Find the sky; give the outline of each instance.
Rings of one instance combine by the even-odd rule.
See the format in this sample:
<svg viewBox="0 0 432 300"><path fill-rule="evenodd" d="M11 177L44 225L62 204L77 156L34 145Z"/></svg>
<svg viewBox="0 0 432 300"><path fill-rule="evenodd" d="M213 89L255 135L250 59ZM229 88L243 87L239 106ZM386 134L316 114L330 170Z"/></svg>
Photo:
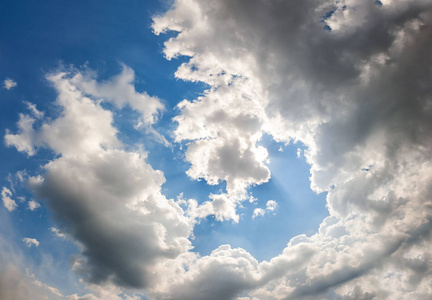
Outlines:
<svg viewBox="0 0 432 300"><path fill-rule="evenodd" d="M0 3L0 242L0 299L139 300L174 300L361 299L430 299L432 295L432 55L432 3L428 0L284 0L191 0L113 1L18 0Z"/></svg>

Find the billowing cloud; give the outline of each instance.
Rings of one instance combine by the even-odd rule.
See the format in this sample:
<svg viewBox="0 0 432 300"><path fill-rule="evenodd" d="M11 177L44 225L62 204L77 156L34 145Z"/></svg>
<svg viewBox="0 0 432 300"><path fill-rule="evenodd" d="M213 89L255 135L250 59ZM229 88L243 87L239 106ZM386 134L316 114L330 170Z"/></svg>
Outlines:
<svg viewBox="0 0 432 300"><path fill-rule="evenodd" d="M111 111L103 109L99 102L88 97L75 85L76 77L69 78L66 73L52 73L48 78L58 92L57 104L62 110L61 116L53 120L43 120L39 128L30 128L28 134L6 135L6 141L29 154L34 154L38 146L53 149L59 156L44 166L44 173L38 176L30 177L28 181L29 186L40 199L44 199L58 221L62 233L72 238L81 249L81 255L74 259L73 267L88 283L107 284L113 282L121 286L132 287L146 287L159 278L155 269L166 262L186 253L190 248L191 221L183 215L183 210L172 200L166 199L161 193L161 186L165 180L162 172L155 170L145 162L146 156L145 152L127 152L117 138ZM20 147L24 140L29 141L26 147Z"/></svg>
<svg viewBox="0 0 432 300"><path fill-rule="evenodd" d="M133 85L134 71L123 65L123 72L106 82L99 83L95 79L92 71L80 72L73 70L54 73L47 76L48 81L58 90L63 90L57 100L59 106L63 108L62 117L51 122L44 122L39 130L35 132L34 125L35 121L43 117L43 113L38 110L34 104L26 103L32 115L21 114L17 125L19 130L17 134L6 133L5 140L7 145L16 147L18 151L24 152L31 156L35 154L35 150L39 147L48 147L63 155L72 155L83 152L98 151L99 147L120 147L120 143L115 136L117 132L111 125L113 118L111 111L98 109L99 105L95 105L95 101L100 100L113 103L119 108L129 105L143 115L138 122L143 125L161 141L166 142L165 138L154 131L151 126L156 120L159 113L165 108L158 98L148 96L145 92L139 94Z"/></svg>
<svg viewBox="0 0 432 300"><path fill-rule="evenodd" d="M82 73L78 73L70 79L74 86L78 87L87 95L101 99L107 102L113 103L116 107L120 109L128 106L142 115L136 122L136 128L142 127L155 136L157 140L167 145L169 144L165 137L156 132L151 126L157 121L161 113L165 110L165 106L159 98L153 96L149 96L145 91L141 92L137 92L134 85L135 77L134 71L126 65L122 65L122 72L106 81L102 82L97 81L93 72Z"/></svg>
<svg viewBox="0 0 432 300"><path fill-rule="evenodd" d="M430 182L432 173L430 157L432 124L431 111L431 68L432 4L428 1L302 1L298 3L279 1L206 1L174 1L171 11L155 18L153 27L156 35L171 30L179 33L165 42L165 54L168 59L183 55L190 57L176 72L177 77L185 80L206 82L210 87L201 98L178 105L182 112L174 120L179 124L176 133L177 141L190 141L185 156L191 165L188 175L195 179L204 178L210 185L222 180L227 182L227 195L231 186L246 188L252 184L263 184L270 176L265 167L266 155L246 156L247 151L255 152L261 134L265 132L282 142L301 141L307 148L304 154L311 167L311 187L318 192L328 191L327 204L331 216L322 223L320 232L312 236L295 238L279 257L260 264L261 276L250 295L260 299L307 299L341 297L348 299L373 297L388 298L421 298L432 293L427 286L431 279L428 241L430 236L431 202ZM310 255L294 269L277 267L277 262L294 255L294 246L302 244L310 249ZM239 197L225 197L226 215L234 216ZM248 116L248 126L239 126L232 120L241 120L241 116ZM247 162L246 168L239 162ZM239 278L248 272L246 268Z"/></svg>

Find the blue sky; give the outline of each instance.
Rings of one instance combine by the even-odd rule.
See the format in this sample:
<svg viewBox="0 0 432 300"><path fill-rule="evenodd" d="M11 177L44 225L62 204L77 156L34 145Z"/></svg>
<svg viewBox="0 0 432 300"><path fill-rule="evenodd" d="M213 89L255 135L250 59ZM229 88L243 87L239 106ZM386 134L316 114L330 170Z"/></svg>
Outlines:
<svg viewBox="0 0 432 300"><path fill-rule="evenodd" d="M432 173L430 158L430 76L430 44L431 5L422 0L398 1L323 1L321 6L310 0L297 4L260 1L212 1L206 4L196 1L58 1L1 3L0 10L0 129L2 133L0 183L3 204L0 213L0 287L11 286L0 295L6 299L26 299L31 295L53 299L302 299L356 299L372 295L378 299L428 298L430 271L413 268L416 263L431 265L427 238L430 234L429 180Z"/></svg>

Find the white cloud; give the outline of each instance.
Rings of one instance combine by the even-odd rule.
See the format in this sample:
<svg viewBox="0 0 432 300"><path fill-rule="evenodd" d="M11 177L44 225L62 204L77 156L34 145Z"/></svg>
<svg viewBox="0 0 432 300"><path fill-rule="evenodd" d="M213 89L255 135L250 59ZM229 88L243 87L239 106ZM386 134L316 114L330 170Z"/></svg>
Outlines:
<svg viewBox="0 0 432 300"><path fill-rule="evenodd" d="M33 211L38 208L41 207L40 203L37 202L33 200L30 200L28 203L28 210L29 208L32 212Z"/></svg>
<svg viewBox="0 0 432 300"><path fill-rule="evenodd" d="M31 238L23 238L22 240L26 245L29 249L32 246L38 247L39 245L39 241L37 239Z"/></svg>
<svg viewBox="0 0 432 300"><path fill-rule="evenodd" d="M186 160L192 164L187 173L193 179L205 179L207 183L213 185L225 181L227 185L226 192L218 195L209 195L212 200L205 202L201 205L199 217L205 217L209 214L213 214L219 219L231 219L237 222L239 218L235 211L236 206L251 197L246 191L249 186L266 182L270 179L270 173L267 166L268 160L268 152L264 147L257 145L262 136L260 129L264 118L262 105L254 99L253 89L248 85L248 81L230 79L228 84L239 88L241 92L232 94L230 89L223 87L208 91L206 95L192 102L182 101L178 106L182 113L173 119L179 124L174 134L177 142L190 141L187 146ZM215 199L222 205L215 203Z"/></svg>
<svg viewBox="0 0 432 300"><path fill-rule="evenodd" d="M266 210L271 211L277 210L276 209L278 206L277 202L273 200L269 200L266 204Z"/></svg>
<svg viewBox="0 0 432 300"><path fill-rule="evenodd" d="M8 129L7 131L6 129L5 142L7 146L15 146L17 150L21 152L26 152L30 156L35 155L35 144L39 144L33 128L33 124L36 120L27 115L20 114L20 118L17 124L19 129L17 134L10 134Z"/></svg>
<svg viewBox="0 0 432 300"><path fill-rule="evenodd" d="M96 79L88 74L78 73L71 78L71 83L80 88L84 93L113 103L120 109L128 105L133 109L141 113L142 115L142 122L147 126L155 123L159 114L164 110L164 106L159 98L150 96L145 92L137 92L134 87L135 75L134 71L125 65L123 65L122 72L118 75L104 82L97 82Z"/></svg>
<svg viewBox="0 0 432 300"><path fill-rule="evenodd" d="M57 90L63 91L59 95L56 104L63 109L62 117L52 121L45 121L38 131L34 129L35 120L43 117L43 113L37 110L35 105L27 102L28 107L34 117L21 114L18 124L18 134L12 134L8 131L5 137L6 145L16 147L18 151L24 152L31 156L35 154L38 147L48 147L63 155L73 155L84 152L98 151L99 147L120 147L120 143L116 138L117 131L112 128L113 114L109 111L100 109L100 103L91 99L95 97L115 104L118 108L122 108L127 104L142 114L140 121L153 134L161 141L166 142L165 138L157 133L151 126L156 122L158 114L165 108L158 98L148 96L145 92L137 93L133 85L134 71L124 65L123 72L106 82L99 83L91 76L89 72L84 74L72 69L72 73L64 72L49 74L47 78Z"/></svg>
<svg viewBox="0 0 432 300"><path fill-rule="evenodd" d="M254 209L253 216L252 214L252 219L254 219L259 216L263 216L267 213L272 212L274 212L278 206L277 202L273 200L269 200L268 202L267 200L266 207L264 208L258 208Z"/></svg>
<svg viewBox="0 0 432 300"><path fill-rule="evenodd" d="M4 88L8 90L10 90L17 86L17 84L14 80L7 78L6 80L5 78L3 85L4 83Z"/></svg>
<svg viewBox="0 0 432 300"><path fill-rule="evenodd" d="M95 78L90 72L86 74L78 73L71 78L71 83L80 89L86 94L93 97L100 98L105 101L113 103L116 107L120 109L126 106L129 106L141 114L141 118L137 121L136 128L143 127L150 133L151 133L161 142L167 145L170 143L165 138L154 130L151 126L157 121L160 114L165 110L165 106L159 98L150 96L145 92L137 92L134 85L135 78L135 74L133 70L127 66L123 64L122 72L118 75L104 82L97 82Z"/></svg>
<svg viewBox="0 0 432 300"><path fill-rule="evenodd" d="M43 118L44 114L44 112L39 111L36 107L36 105L30 102L26 101L24 102L27 106L28 110L30 110L32 114L36 119L40 119Z"/></svg>
<svg viewBox="0 0 432 300"><path fill-rule="evenodd" d="M263 216L264 215L266 211L262 208L258 208L254 209L252 217L252 219L254 219L259 216Z"/></svg>
<svg viewBox="0 0 432 300"><path fill-rule="evenodd" d="M5 207L8 211L12 211L16 209L18 206L14 200L12 198L11 200L12 193L8 188L4 187L3 188L1 194L3 203Z"/></svg>

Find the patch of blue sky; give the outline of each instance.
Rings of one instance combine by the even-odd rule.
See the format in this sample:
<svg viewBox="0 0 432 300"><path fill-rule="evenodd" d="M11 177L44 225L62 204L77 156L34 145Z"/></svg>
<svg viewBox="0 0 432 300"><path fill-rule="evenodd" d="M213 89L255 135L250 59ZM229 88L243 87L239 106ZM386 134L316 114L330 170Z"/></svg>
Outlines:
<svg viewBox="0 0 432 300"><path fill-rule="evenodd" d="M264 135L260 142L262 146L266 147L269 153L271 178L267 183L250 188L251 194L257 199L255 203L243 202L243 208L238 209L241 216L239 223L216 221L211 215L196 226L194 231L195 239L193 243L195 250L205 256L221 244L229 244L233 247L240 247L245 249L260 261L269 259L282 252L290 238L300 234L312 235L317 232L319 225L325 217L329 215L325 205L326 193L317 194L310 189L310 167L303 156L297 157L298 148L303 152L306 148L301 144L292 144L286 145L275 142L269 135ZM252 220L253 212L256 208L265 208L268 200L275 200L278 204L277 210L269 212Z"/></svg>

